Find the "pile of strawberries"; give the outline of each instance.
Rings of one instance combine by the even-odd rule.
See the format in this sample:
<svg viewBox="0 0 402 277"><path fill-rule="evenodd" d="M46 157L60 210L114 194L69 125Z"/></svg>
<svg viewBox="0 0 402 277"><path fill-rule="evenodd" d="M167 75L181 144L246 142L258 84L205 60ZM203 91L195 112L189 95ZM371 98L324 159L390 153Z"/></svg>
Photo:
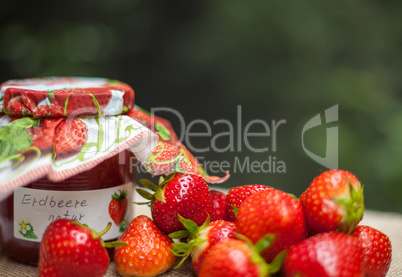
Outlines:
<svg viewBox="0 0 402 277"><path fill-rule="evenodd" d="M206 183L199 176L176 173L160 179L158 185L146 180L140 180L147 190L137 189L138 194L149 200L144 203L151 207L152 219L142 214L133 220L117 242L104 243L99 234L77 222L63 219L51 223L44 234L40 250L39 276L104 276L110 262L104 247L115 247L114 258L117 272L122 276L157 276L174 267L179 267L187 258L191 258L194 271L198 276L314 276L385 276L390 266L391 258L391 246L389 238L381 232L369 226L358 225L363 216L364 207L362 186L354 175L344 170L329 170L317 176L299 198L291 194L265 185L248 185L232 188L227 194L209 189Z"/></svg>

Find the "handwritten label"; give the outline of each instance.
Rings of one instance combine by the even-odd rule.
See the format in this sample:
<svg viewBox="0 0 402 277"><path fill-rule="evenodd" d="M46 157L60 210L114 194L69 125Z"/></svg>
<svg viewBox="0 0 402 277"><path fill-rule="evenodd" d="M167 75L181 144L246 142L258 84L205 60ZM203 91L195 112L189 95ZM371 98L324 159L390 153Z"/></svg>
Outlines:
<svg viewBox="0 0 402 277"><path fill-rule="evenodd" d="M133 183L128 183L123 185L110 188L96 190L76 191L66 191L44 190L33 189L24 187L15 189L14 194L14 236L19 239L40 242L46 227L53 221L57 219L64 218L76 220L88 226L98 232L104 230L108 222L112 222L112 227L103 237L104 240L110 240L117 239L128 225L133 218L133 210L132 199ZM123 219L117 226L109 212L109 205L112 200L112 195L125 190L127 201L127 210L123 212Z"/></svg>

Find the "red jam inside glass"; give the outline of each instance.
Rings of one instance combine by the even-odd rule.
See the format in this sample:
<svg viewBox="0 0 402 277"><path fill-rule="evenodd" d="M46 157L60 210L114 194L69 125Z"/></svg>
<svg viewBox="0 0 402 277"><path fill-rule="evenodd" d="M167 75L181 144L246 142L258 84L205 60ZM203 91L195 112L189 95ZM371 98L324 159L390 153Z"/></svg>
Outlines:
<svg viewBox="0 0 402 277"><path fill-rule="evenodd" d="M60 182L52 182L45 178L40 179L25 186L25 188L29 188L41 190L56 191L80 191L97 190L116 187L130 182L134 182L135 176L135 167L132 166L134 157L132 153L127 150L122 154L114 156L102 162L92 169L78 174ZM27 264L36 265L39 260L39 250L40 242L19 239L14 236L14 193L0 203L0 249L3 249L4 254L10 258L19 262ZM128 209L132 209L132 202L130 198L128 202ZM109 255L113 259L113 249L109 250ZM101 222L105 228L108 222Z"/></svg>

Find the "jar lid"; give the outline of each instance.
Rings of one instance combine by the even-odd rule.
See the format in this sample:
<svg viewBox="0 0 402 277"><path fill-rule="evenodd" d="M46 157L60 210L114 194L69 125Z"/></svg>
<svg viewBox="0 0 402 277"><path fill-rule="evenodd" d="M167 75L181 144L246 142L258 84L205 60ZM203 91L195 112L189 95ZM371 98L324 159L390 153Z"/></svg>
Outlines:
<svg viewBox="0 0 402 277"><path fill-rule="evenodd" d="M13 116L31 116L35 118L49 117L90 116L113 115L117 115L122 114L130 110L134 107L134 90L128 85L119 81L104 78L62 77L46 77L44 78L33 78L17 80L10 80L0 85L0 111Z"/></svg>
<svg viewBox="0 0 402 277"><path fill-rule="evenodd" d="M228 171L224 177L210 176L203 167L184 145L180 142L169 121L156 116L141 108L136 106L126 114L112 116L92 117L51 117L39 118L15 116L0 114L0 201L8 196L15 188L23 186L43 177L47 177L50 181L59 182L77 174L91 169L100 163L128 149L134 154L141 167L137 167L136 162L132 166L143 169L153 175L166 175L176 172L198 175L209 183L221 183L229 178Z"/></svg>

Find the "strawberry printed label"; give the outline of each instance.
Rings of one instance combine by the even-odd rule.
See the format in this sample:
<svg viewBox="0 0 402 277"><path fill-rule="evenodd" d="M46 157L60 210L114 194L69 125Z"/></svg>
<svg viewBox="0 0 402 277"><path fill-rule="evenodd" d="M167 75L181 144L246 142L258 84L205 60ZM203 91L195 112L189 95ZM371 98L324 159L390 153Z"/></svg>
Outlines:
<svg viewBox="0 0 402 277"><path fill-rule="evenodd" d="M14 190L14 237L18 239L40 242L46 227L53 221L60 218L64 218L76 220L87 225L96 231L102 231L110 221L113 227L102 237L105 240L110 240L117 239L126 228L133 218L133 211L131 201L132 197L133 183L128 183L123 185L105 189L82 191L64 191L42 190L27 188L19 188ZM113 205L114 209L109 209Z"/></svg>

